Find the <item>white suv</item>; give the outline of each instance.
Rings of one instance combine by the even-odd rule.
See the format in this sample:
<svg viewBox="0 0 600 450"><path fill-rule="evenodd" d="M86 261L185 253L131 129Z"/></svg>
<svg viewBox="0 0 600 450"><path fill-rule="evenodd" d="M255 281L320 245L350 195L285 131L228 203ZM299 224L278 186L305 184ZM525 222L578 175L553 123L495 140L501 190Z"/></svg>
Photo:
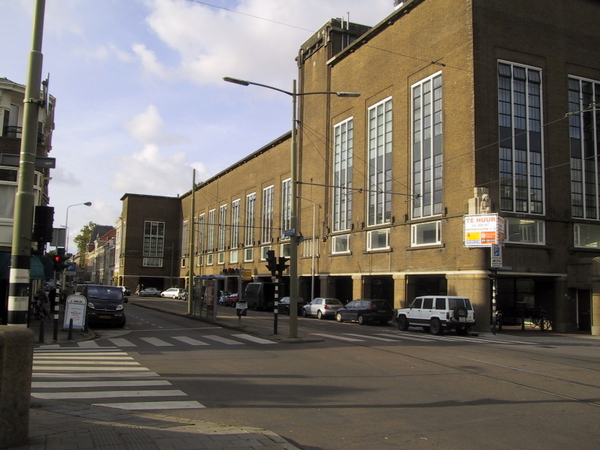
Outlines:
<svg viewBox="0 0 600 450"><path fill-rule="evenodd" d="M417 326L422 327L426 330L429 329L432 334L439 335L443 333L443 329L455 329L458 335L467 335L475 324L474 310L469 299L465 297L453 296L440 296L433 295L429 296L416 297L408 308L398 309L396 314L396 318L399 330L404 331L408 330L409 326Z"/></svg>

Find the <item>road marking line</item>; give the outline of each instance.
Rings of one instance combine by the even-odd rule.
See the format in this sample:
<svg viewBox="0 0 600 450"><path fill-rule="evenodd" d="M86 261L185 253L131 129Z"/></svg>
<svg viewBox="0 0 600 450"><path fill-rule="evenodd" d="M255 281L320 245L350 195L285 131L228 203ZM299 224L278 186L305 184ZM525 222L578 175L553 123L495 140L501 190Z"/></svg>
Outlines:
<svg viewBox="0 0 600 450"><path fill-rule="evenodd" d="M113 360L105 361L96 361L84 359L79 359L74 361L60 361L64 365L88 365L92 366L97 365L106 365L108 362L112 365L139 366L140 364L135 361L117 361ZM50 360L38 360L37 357L34 361L34 365L41 366L49 364L56 364L56 361Z"/></svg>
<svg viewBox="0 0 600 450"><path fill-rule="evenodd" d="M172 385L168 380L136 380L106 381L98 380L96 381L36 381L31 383L32 388L39 389L64 388L79 388L102 387L120 387L139 386L137 387L146 386L159 386Z"/></svg>
<svg viewBox="0 0 600 450"><path fill-rule="evenodd" d="M174 345L161 339L156 338L152 337L141 337L143 338L139 338L152 345L159 347L169 347Z"/></svg>
<svg viewBox="0 0 600 450"><path fill-rule="evenodd" d="M357 337L372 339L384 342L397 342L397 340L388 338L386 337L379 337L372 335L366 336L368 335L363 335L348 333L344 333L345 335Z"/></svg>
<svg viewBox="0 0 600 450"><path fill-rule="evenodd" d="M128 340L124 338L110 338L109 340L118 347L136 347L136 345Z"/></svg>
<svg viewBox="0 0 600 450"><path fill-rule="evenodd" d="M171 410L180 409L202 409L206 407L197 401L174 401L170 402L144 402L122 403L96 403L92 406L100 406L124 410L156 410L167 409Z"/></svg>
<svg viewBox="0 0 600 450"><path fill-rule="evenodd" d="M409 336L403 335L382 335L393 339L400 340L407 340L421 342L431 342L431 339L426 338Z"/></svg>
<svg viewBox="0 0 600 450"><path fill-rule="evenodd" d="M276 342L246 334L235 334L231 336L242 339L261 344L266 344L264 345L271 344L276 344Z"/></svg>
<svg viewBox="0 0 600 450"><path fill-rule="evenodd" d="M53 371L63 371L67 372L77 370L84 370L101 372L120 371L148 371L149 369L145 367L140 366L136 367L107 367L87 366L83 365L78 367L54 366L49 367L47 366L36 366L34 363L33 368L34 371L38 370Z"/></svg>
<svg viewBox="0 0 600 450"><path fill-rule="evenodd" d="M334 335L319 333L311 333L312 335L335 339L350 342L362 342L365 340L363 339L358 339L340 336L338 335Z"/></svg>
<svg viewBox="0 0 600 450"><path fill-rule="evenodd" d="M244 345L244 343L225 338L220 336L214 335L207 335L202 337L208 339L228 345Z"/></svg>
<svg viewBox="0 0 600 450"><path fill-rule="evenodd" d="M32 374L32 378L67 378L71 379L92 378L128 378L151 377L159 377L159 374L155 372L141 372L128 372L106 373L75 372L58 373L40 372L35 372Z"/></svg>
<svg viewBox="0 0 600 450"><path fill-rule="evenodd" d="M97 348L101 346L94 341L81 341L83 342L78 342L78 346L82 348Z"/></svg>
<svg viewBox="0 0 600 450"><path fill-rule="evenodd" d="M145 391L100 391L78 392L62 392L46 393L32 392L31 396L35 398L59 400L74 399L116 398L137 397L155 397L178 396L186 396L188 395L179 390L147 390Z"/></svg>
<svg viewBox="0 0 600 450"><path fill-rule="evenodd" d="M181 342L194 346L205 346L209 345L209 344L190 337L184 336L174 336L173 339L175 339Z"/></svg>

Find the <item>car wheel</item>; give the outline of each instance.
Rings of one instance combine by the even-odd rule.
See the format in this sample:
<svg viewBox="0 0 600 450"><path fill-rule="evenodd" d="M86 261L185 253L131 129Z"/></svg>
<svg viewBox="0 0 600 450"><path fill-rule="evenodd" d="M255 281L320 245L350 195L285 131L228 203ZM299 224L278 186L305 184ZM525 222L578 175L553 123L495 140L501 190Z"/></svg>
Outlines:
<svg viewBox="0 0 600 450"><path fill-rule="evenodd" d="M302 311L302 315L303 317L307 317L308 315L307 310L303 308Z"/></svg>
<svg viewBox="0 0 600 450"><path fill-rule="evenodd" d="M409 323L407 317L402 315L397 318L397 322L398 328L400 331L407 331L409 327Z"/></svg>
<svg viewBox="0 0 600 450"><path fill-rule="evenodd" d="M358 315L357 320L357 321L359 325L363 325L365 324L365 320L363 316L362 315Z"/></svg>
<svg viewBox="0 0 600 450"><path fill-rule="evenodd" d="M317 313L317 317L320 321L321 320L323 319L323 315L322 311L319 310Z"/></svg>
<svg viewBox="0 0 600 450"><path fill-rule="evenodd" d="M336 316L336 320L341 323L342 321L343 323L343 319L341 313L337 313Z"/></svg>
<svg viewBox="0 0 600 450"><path fill-rule="evenodd" d="M432 320L431 318L430 328L431 334L436 335L440 335L443 333L443 329L440 320L437 318L433 318Z"/></svg>

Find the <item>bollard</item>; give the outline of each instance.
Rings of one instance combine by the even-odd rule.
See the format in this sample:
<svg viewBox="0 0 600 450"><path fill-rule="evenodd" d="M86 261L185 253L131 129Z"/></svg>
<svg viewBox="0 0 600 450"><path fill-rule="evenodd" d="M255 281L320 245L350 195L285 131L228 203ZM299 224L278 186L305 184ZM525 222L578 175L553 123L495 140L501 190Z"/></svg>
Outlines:
<svg viewBox="0 0 600 450"><path fill-rule="evenodd" d="M73 320L72 317L69 321L68 339L68 340L72 340L73 338Z"/></svg>
<svg viewBox="0 0 600 450"><path fill-rule="evenodd" d="M19 446L26 446L20 448L27 448L29 428L29 415L34 338L34 333L31 329L18 327L0 325L0 437L0 448L11 448Z"/></svg>
<svg viewBox="0 0 600 450"><path fill-rule="evenodd" d="M58 340L58 336L59 318L59 303L55 301L54 310L54 323L53 336L53 340L56 341Z"/></svg>

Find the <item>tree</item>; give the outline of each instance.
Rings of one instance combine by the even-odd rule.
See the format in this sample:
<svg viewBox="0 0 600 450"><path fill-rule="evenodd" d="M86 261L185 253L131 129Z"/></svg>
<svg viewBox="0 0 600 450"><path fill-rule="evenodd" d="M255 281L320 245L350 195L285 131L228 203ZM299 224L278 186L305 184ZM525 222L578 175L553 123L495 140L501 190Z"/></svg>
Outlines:
<svg viewBox="0 0 600 450"><path fill-rule="evenodd" d="M78 235L73 239L77 247L77 253L83 257L86 252L86 247L97 224L90 221L87 225L83 226L81 230L79 235Z"/></svg>

